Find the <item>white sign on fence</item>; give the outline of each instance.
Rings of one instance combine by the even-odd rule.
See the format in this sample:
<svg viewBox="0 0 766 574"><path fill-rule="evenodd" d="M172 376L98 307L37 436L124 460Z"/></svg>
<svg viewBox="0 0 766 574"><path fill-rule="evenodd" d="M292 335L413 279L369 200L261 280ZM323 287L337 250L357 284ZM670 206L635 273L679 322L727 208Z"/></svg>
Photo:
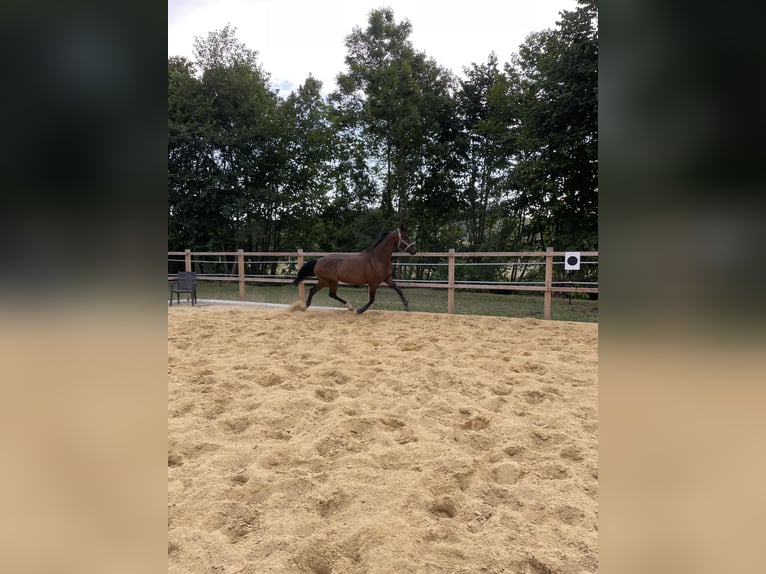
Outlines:
<svg viewBox="0 0 766 574"><path fill-rule="evenodd" d="M565 252L565 270L580 270L580 252Z"/></svg>

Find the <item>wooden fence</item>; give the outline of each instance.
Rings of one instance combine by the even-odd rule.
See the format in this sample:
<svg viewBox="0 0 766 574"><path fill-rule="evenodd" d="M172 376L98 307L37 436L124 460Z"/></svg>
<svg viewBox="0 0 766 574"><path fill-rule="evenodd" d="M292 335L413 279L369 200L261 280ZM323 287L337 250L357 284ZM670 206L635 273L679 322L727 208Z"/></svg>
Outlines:
<svg viewBox="0 0 766 574"><path fill-rule="evenodd" d="M551 301L553 292L568 293L598 293L598 287L589 287L573 282L563 282L569 285L553 284L553 267L555 258L563 258L566 253L549 248L544 252L455 252L454 248L446 252L418 252L415 257L425 257L446 258L448 269L446 281L410 281L397 279L397 284L403 287L414 288L435 288L448 290L448 313L454 313L454 294L456 289L544 292L544 319L551 319ZM539 264L545 266L544 284L528 284L495 282L489 283L462 281L456 281L455 276L456 259L483 257L516 259L523 258L544 258ZM329 254L324 252L305 252L301 249L289 252L246 252L240 249L235 252L193 252L187 249L183 251L169 251L168 256L183 256L185 271L193 271L192 256L236 257L237 276L229 275L198 274L199 280L236 281L239 285L239 298L245 300L245 282L258 283L279 283L288 284L292 282L292 277L265 276L246 276L245 271L245 256L274 257L287 257L296 258L297 269L303 265L305 257L321 257ZM305 299L304 283L315 284L316 280L308 279L297 286L299 299ZM598 258L598 251L580 252L581 258ZM393 257L413 257L405 253L393 253ZM168 274L168 280L174 279L174 275Z"/></svg>

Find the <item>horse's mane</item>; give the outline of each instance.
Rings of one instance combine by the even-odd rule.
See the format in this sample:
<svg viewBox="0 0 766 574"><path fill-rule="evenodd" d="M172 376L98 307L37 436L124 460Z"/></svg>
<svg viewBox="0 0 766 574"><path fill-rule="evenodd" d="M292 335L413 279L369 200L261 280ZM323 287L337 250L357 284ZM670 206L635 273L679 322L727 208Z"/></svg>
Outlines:
<svg viewBox="0 0 766 574"><path fill-rule="evenodd" d="M392 231L385 231L387 232L382 232L378 240L371 246L365 249L364 251L370 251L372 250L380 244L391 232Z"/></svg>

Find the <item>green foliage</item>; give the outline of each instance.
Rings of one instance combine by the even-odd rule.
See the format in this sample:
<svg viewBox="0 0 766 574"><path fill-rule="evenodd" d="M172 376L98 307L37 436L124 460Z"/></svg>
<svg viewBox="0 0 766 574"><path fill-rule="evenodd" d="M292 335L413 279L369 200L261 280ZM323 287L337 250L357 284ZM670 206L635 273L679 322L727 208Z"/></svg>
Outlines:
<svg viewBox="0 0 766 574"><path fill-rule="evenodd" d="M269 86L270 78L258 61L258 54L238 41L231 25L194 41L194 62L177 57L168 58L168 249L277 251L288 250L357 251L374 242L381 232L406 222L421 251L476 251L541 250L550 245L558 250L596 250L598 246L597 72L598 40L596 2L582 1L574 12L565 11L554 29L533 32L504 65L492 52L486 61L469 65L460 79L414 48L410 40L412 25L406 20L397 22L389 7L370 12L365 28L355 27L346 38L346 70L338 76L336 89L328 95L311 75L296 91L283 98ZM484 266L465 269L466 280L498 280L505 277L503 269ZM512 276L528 278L538 271L513 269ZM429 272L414 266L412 274L420 278Z"/></svg>
<svg viewBox="0 0 766 574"><path fill-rule="evenodd" d="M200 72L194 75L195 67L182 59L169 60L169 248L276 250L304 245L311 240L330 187L331 158L335 155L335 135L329 119L329 108L321 93L321 83L310 77L295 93L282 101L268 86L268 76L257 63L257 54L236 41L233 28L227 27L194 42Z"/></svg>
<svg viewBox="0 0 766 574"><path fill-rule="evenodd" d="M506 70L511 82L509 88L517 94L516 163L509 175L509 183L517 192L511 204L512 209L528 218L527 228L534 234L528 239L538 242L538 247L555 246L559 249L597 249L598 185L597 79L598 51L595 4L587 4L574 12L564 12L556 30L548 30L531 34Z"/></svg>
<svg viewBox="0 0 766 574"><path fill-rule="evenodd" d="M436 205L442 206L452 200L453 194L444 194L447 172L443 169L448 149L449 134L445 127L450 118L451 102L449 90L452 82L451 75L422 53L415 51L409 39L412 25L406 20L397 24L391 8L371 11L366 29L357 28L346 38L348 71L338 76L339 89L329 97L336 107L338 124L353 148L364 153L367 160L367 176L363 182L372 182L379 194L375 196L385 217L398 216L399 222L420 221L423 215ZM413 215L410 204L414 201L418 203Z"/></svg>
<svg viewBox="0 0 766 574"><path fill-rule="evenodd" d="M503 115L503 106L498 106L497 97L498 87L504 85L504 79L499 71L497 57L491 53L486 64L474 64L469 68L465 68L466 79L460 82L460 88L456 95L460 129L457 152L458 156L457 175L461 184L462 198L461 212L465 227L466 249L474 251L490 249L503 215L502 204L506 191L503 181L504 174L508 171L512 155L504 149L509 133L509 123Z"/></svg>

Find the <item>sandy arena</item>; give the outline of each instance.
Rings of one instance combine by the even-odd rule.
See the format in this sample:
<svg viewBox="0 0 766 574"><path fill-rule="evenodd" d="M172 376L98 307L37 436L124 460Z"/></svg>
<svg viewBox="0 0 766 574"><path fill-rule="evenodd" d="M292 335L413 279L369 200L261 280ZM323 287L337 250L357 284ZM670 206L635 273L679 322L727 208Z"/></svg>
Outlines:
<svg viewBox="0 0 766 574"><path fill-rule="evenodd" d="M441 573L581 574L598 572L598 428L597 405L598 328L595 324L505 318L378 311L372 309L361 315L345 311L288 312L280 309L187 305L168 309L168 573Z"/></svg>

